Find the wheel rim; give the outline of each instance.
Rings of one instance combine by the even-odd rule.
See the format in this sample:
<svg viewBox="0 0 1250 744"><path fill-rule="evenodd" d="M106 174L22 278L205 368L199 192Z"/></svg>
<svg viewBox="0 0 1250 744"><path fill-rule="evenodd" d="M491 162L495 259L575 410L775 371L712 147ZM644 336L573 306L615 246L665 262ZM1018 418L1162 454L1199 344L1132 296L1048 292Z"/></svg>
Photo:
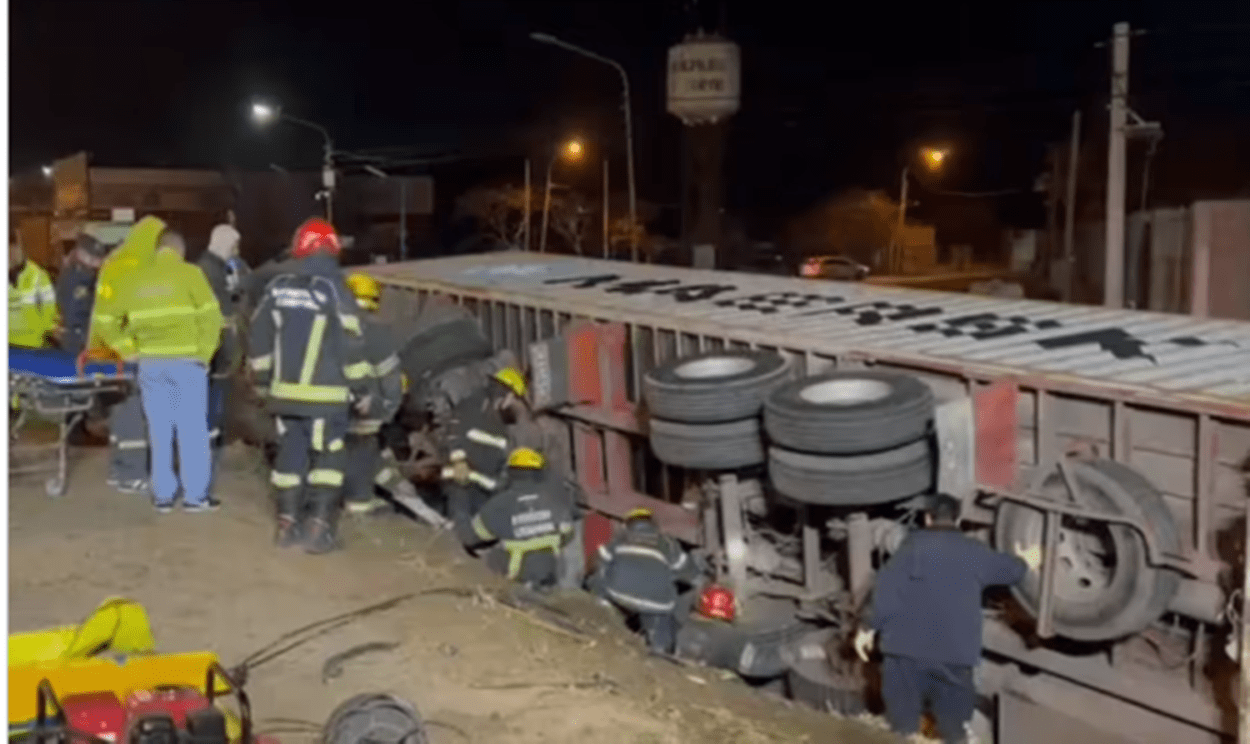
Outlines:
<svg viewBox="0 0 1250 744"><path fill-rule="evenodd" d="M892 388L888 383L869 379L841 379L822 382L803 387L799 392L799 397L806 402L822 405L847 406L871 402L883 399L891 393Z"/></svg>
<svg viewBox="0 0 1250 744"><path fill-rule="evenodd" d="M753 360L737 357L712 357L704 359L687 362L678 366L674 371L675 375L683 379L703 379L734 376L748 371L755 367Z"/></svg>

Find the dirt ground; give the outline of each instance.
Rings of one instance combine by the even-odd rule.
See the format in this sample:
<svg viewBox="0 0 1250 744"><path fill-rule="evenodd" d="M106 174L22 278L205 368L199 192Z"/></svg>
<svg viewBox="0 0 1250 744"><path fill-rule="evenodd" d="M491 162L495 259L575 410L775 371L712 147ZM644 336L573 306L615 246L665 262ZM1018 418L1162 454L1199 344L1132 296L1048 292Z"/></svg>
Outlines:
<svg viewBox="0 0 1250 744"><path fill-rule="evenodd" d="M581 594L559 600L586 635L578 637L480 596L434 595L419 597L318 638L252 671L249 687L258 727L294 743L314 738L291 720L321 724L338 703L362 691L392 691L414 702L428 720L431 743L515 744L601 741L624 744L876 743L894 739L865 725L797 707L749 688L732 676L704 668L685 668L644 655L638 641ZM236 444L229 451L218 489L225 506L215 515L156 514L144 497L118 494L105 485L106 451L94 448L78 451L67 497L52 500L44 494L42 477L10 479L10 628L15 631L78 621L107 596L127 596L147 606L160 650L212 649L230 666L288 630L404 593L444 586L499 591L505 585L425 527L398 516L344 521L345 550L323 558L276 550L270 543L269 508L261 463L252 451ZM399 644L392 651L367 653L345 663L339 677L323 681L323 665L329 656L374 641Z"/></svg>

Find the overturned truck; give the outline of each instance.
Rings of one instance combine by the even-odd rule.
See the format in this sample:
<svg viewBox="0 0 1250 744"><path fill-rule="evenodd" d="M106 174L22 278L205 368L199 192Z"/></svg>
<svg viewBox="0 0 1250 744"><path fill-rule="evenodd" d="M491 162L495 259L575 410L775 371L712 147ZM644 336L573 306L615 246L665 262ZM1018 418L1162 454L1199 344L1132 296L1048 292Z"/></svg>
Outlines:
<svg viewBox="0 0 1250 744"><path fill-rule="evenodd" d="M1245 464L1250 446L1250 323L816 281L507 252L369 267L385 287L381 313L402 326L433 304L453 303L473 315L496 350L509 349L524 360L555 447L589 499L584 545L589 562L617 519L636 506L650 506L666 532L707 551L721 580L733 587L742 607L735 628L693 623L683 630L682 648L816 705L852 714L873 704L864 672L844 648L876 569L917 522L918 495L940 489L963 499L965 526L996 547L1043 545L1042 569L1020 586L986 598L984 658L976 679L998 742L1219 742L1235 735L1239 596L1244 564Z"/></svg>

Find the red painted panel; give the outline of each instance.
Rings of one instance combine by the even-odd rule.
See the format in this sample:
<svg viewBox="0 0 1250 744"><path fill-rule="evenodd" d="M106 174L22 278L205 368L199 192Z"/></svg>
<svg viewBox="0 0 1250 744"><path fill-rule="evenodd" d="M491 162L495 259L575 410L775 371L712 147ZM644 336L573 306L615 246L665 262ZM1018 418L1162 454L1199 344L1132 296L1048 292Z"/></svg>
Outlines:
<svg viewBox="0 0 1250 744"><path fill-rule="evenodd" d="M1007 378L978 388L974 394L974 410L976 453L975 471L977 483L987 488L1010 489L1015 485L1018 466L1017 439L1018 415L1017 411L1018 389L1014 380Z"/></svg>

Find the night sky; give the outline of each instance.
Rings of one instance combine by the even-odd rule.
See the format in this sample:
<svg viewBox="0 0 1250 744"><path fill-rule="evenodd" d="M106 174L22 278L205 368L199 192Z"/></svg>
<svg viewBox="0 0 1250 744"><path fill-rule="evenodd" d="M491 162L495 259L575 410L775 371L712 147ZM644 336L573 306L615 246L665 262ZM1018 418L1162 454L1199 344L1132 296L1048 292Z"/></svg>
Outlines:
<svg viewBox="0 0 1250 744"><path fill-rule="evenodd" d="M1066 139L1072 110L1084 109L1090 137L1105 137L1108 51L1094 48L1120 19L1149 32L1133 41L1132 107L1145 118L1162 120L1170 143L1216 129L1245 132L1250 105L1250 1L1227 1L820 3L779 0L692 3L679 0L358 3L57 0L11 0L11 167L15 173L85 148L99 165L235 168L316 167L321 146L317 135L291 126L260 132L246 118L250 99L258 94L280 101L287 112L326 125L344 151L385 150L400 163L450 155L461 160L433 169L440 182L517 171L521 156L567 134L583 135L597 156L605 146L614 156L614 173L623 174L618 78L610 68L528 39L530 31L547 32L622 62L633 83L640 196L661 204L675 200L680 180L680 126L663 108L665 49L696 27L723 28L742 46L744 96L727 155L730 211L785 217L846 186L894 190L903 151L927 141L950 142L956 154L943 186L967 192L1030 187L1042 169L1046 144Z"/></svg>

